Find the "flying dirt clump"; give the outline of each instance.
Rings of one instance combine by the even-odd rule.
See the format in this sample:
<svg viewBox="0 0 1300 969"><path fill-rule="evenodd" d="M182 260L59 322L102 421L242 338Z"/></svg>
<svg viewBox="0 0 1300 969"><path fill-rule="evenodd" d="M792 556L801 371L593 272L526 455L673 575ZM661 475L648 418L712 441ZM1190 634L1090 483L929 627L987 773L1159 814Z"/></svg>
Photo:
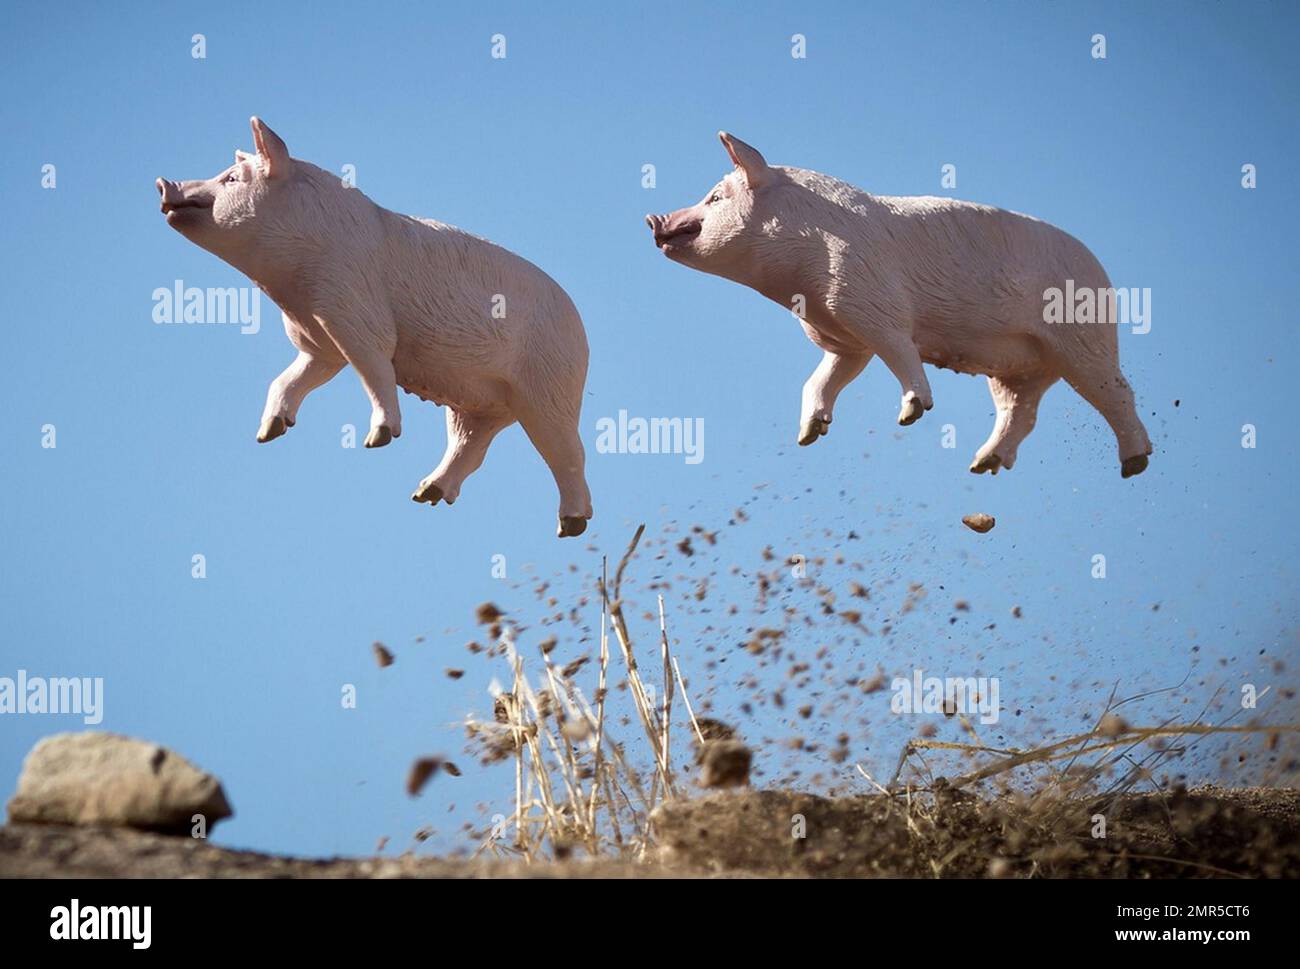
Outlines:
<svg viewBox="0 0 1300 969"><path fill-rule="evenodd" d="M461 771L455 764L438 756L429 756L420 758L413 762L407 777L406 788L409 795L413 797L417 796L430 779L440 771L444 772L453 777L461 777Z"/></svg>
<svg viewBox="0 0 1300 969"><path fill-rule="evenodd" d="M697 762L700 766L699 785L705 788L721 788L745 786L748 782L753 752L741 742L734 740L707 740L697 749Z"/></svg>
<svg viewBox="0 0 1300 969"><path fill-rule="evenodd" d="M476 610L476 619L479 624L484 625L491 625L497 623L503 618L504 614L496 605L490 602L486 602L479 605Z"/></svg>
<svg viewBox="0 0 1300 969"><path fill-rule="evenodd" d="M978 533L986 533L994 528L996 521L994 517L984 513L976 513L962 517L962 522L969 528Z"/></svg>

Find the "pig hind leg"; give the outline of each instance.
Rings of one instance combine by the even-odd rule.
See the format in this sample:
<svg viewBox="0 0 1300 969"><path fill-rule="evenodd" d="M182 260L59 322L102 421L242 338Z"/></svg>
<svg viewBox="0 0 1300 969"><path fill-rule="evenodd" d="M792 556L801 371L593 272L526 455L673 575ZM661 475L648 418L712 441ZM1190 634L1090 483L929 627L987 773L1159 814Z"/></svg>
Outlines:
<svg viewBox="0 0 1300 969"><path fill-rule="evenodd" d="M303 400L310 391L324 384L337 374L344 364L342 359L301 351L295 359L271 384L257 436L258 443L265 443L284 434L287 428L295 425L297 412Z"/></svg>
<svg viewBox="0 0 1300 969"><path fill-rule="evenodd" d="M579 435L577 408L544 414L535 408L529 407L520 410L519 419L531 441L548 465L556 482L560 495L558 537L578 536L585 531L587 522L593 515L590 493L584 475L585 452Z"/></svg>
<svg viewBox="0 0 1300 969"><path fill-rule="evenodd" d="M845 354L826 351L822 361L804 385L802 397L801 418L798 444L804 446L809 445L828 432L836 399L845 386L858 376L871 359L871 353Z"/></svg>
<svg viewBox="0 0 1300 969"><path fill-rule="evenodd" d="M996 475L1000 468L1013 468L1019 446L1035 426L1038 406L1046 390L1059 378L1055 375L1033 375L1016 377L988 377L989 387L997 412L995 426L989 438L976 454L970 468L973 473L991 472Z"/></svg>
<svg viewBox="0 0 1300 969"><path fill-rule="evenodd" d="M422 480L412 496L412 500L435 505L441 500L453 505L466 478L481 466L492 441L499 432L513 423L513 418L500 415L478 415L468 414L448 406L446 415L447 433L447 447L441 462L433 472Z"/></svg>
<svg viewBox="0 0 1300 969"><path fill-rule="evenodd" d="M912 424L922 416L923 412L933 407L933 398L920 354L909 334L901 334L881 343L876 352L900 383L903 392L898 424L905 426Z"/></svg>
<svg viewBox="0 0 1300 969"><path fill-rule="evenodd" d="M367 348L349 353L348 359L358 373L372 406L370 428L364 443L365 448L383 447L401 435L401 421L395 370L391 357L378 350Z"/></svg>
<svg viewBox="0 0 1300 969"><path fill-rule="evenodd" d="M345 307L328 320L322 316L315 317L330 339L358 374L372 407L370 429L364 443L365 448L383 447L401 435L401 418L393 356L396 346L396 334L390 319L369 327L360 326L357 321L375 316L363 308Z"/></svg>
<svg viewBox="0 0 1300 969"><path fill-rule="evenodd" d="M1098 361L1097 367L1076 368L1065 373L1065 378L1078 393L1098 410L1110 425L1117 438L1121 463L1121 474L1125 478L1139 474L1146 469L1152 447L1145 428L1137 414L1133 391L1114 360Z"/></svg>

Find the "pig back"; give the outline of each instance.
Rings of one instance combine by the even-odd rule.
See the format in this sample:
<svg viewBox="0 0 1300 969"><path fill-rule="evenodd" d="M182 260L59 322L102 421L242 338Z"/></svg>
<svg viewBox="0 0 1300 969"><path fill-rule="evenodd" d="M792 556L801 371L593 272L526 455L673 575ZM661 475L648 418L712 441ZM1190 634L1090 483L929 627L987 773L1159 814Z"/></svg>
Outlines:
<svg viewBox="0 0 1300 969"><path fill-rule="evenodd" d="M895 269L907 278L917 316L959 318L968 324L1036 329L1041 323L1045 292L1072 278L1078 286L1109 287L1109 281L1099 261L1080 241L1052 224L1016 212L958 200L927 197L887 199L906 229L906 256Z"/></svg>
<svg viewBox="0 0 1300 969"><path fill-rule="evenodd" d="M502 247L450 225L431 220L401 217L382 258L389 299L398 333L400 369L426 373L425 383L439 383L437 374L450 370L508 379L522 371L539 346L586 366L587 345L579 313L565 291L536 265Z"/></svg>
<svg viewBox="0 0 1300 969"><path fill-rule="evenodd" d="M489 405L503 386L527 385L539 359L564 377L585 375L588 347L580 316L567 293L540 268L503 247L442 222L402 216L390 234L390 244L383 255L383 272L398 339L395 363L401 385L428 398L473 407Z"/></svg>

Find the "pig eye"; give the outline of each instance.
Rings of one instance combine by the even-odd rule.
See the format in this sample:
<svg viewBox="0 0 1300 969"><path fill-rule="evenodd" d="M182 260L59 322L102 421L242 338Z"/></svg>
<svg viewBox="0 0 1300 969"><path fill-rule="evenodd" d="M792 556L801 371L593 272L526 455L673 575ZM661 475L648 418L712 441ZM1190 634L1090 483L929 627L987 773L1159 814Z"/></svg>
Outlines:
<svg viewBox="0 0 1300 969"><path fill-rule="evenodd" d="M223 179L223 183L231 183L239 181L238 172L232 171Z"/></svg>
<svg viewBox="0 0 1300 969"><path fill-rule="evenodd" d="M723 197L721 193L715 192L708 199L706 204L713 204L717 202L722 200Z"/></svg>

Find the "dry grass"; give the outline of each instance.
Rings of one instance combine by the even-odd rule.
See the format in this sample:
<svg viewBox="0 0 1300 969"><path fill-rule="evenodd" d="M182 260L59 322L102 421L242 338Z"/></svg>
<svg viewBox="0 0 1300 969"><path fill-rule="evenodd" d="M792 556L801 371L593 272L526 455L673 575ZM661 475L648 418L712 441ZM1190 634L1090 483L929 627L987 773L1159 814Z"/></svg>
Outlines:
<svg viewBox="0 0 1300 969"><path fill-rule="evenodd" d="M1144 693L1116 701L1114 689L1092 730L1026 750L984 746L970 721L962 715L959 720L974 742L968 744L913 738L903 749L889 789L896 789L902 772L915 756L919 761L914 776L920 779L919 789L931 789L937 779L922 753L927 750L954 751L964 756L970 768L955 778L943 779L945 787L962 789L1019 769L1034 779L1041 795L1075 797L1096 791L1110 800L1132 790L1139 782L1152 780L1156 768L1169 759L1184 755L1208 735L1257 734L1274 738L1283 733L1300 733L1300 725L1231 725L1244 710L1239 710L1219 725L1200 722L1216 698L1212 698L1193 723L1178 724L1170 720L1152 727L1132 727L1114 712L1125 705L1165 691ZM1112 784L1098 791L1097 784L1102 778L1114 775L1119 768L1124 768ZM1192 738L1189 743L1165 743L1160 738ZM997 755L991 762L975 765L984 755ZM1140 753L1137 748L1145 743L1150 749Z"/></svg>
<svg viewBox="0 0 1300 969"><path fill-rule="evenodd" d="M623 610L621 592L624 574L645 530L640 526L615 570L612 588L602 564L600 642L595 697L590 700L566 669L557 668L546 650L539 651L543 670L535 685L527 677L525 660L516 649L514 627L503 623L500 643L513 675L511 689L497 696L494 720L468 720L468 735L488 751L488 759L514 758L515 788L513 822L508 832L498 823L476 851L519 855L528 860L548 856L564 858L580 845L592 858L610 854L642 860L651 844L650 815L658 805L680 795L672 754L673 705L679 691L696 739L702 740L679 668L671 654L663 598L659 597L659 665L658 704L647 687ZM650 771L638 770L624 748L611 734L607 706L611 675L611 631L622 663L622 673L652 764Z"/></svg>

